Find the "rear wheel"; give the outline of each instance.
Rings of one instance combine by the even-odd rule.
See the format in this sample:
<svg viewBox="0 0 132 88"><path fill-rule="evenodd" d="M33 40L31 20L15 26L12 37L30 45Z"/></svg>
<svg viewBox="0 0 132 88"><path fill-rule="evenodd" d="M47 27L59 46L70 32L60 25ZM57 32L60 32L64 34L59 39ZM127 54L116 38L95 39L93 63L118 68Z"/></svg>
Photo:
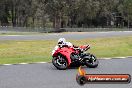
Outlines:
<svg viewBox="0 0 132 88"><path fill-rule="evenodd" d="M99 62L96 57L92 54L87 55L89 56L85 56L85 64L87 67L94 68L98 66Z"/></svg>
<svg viewBox="0 0 132 88"><path fill-rule="evenodd" d="M68 63L65 57L61 55L56 56L58 57L53 57L52 62L55 67L60 70L64 70L67 69L68 65Z"/></svg>

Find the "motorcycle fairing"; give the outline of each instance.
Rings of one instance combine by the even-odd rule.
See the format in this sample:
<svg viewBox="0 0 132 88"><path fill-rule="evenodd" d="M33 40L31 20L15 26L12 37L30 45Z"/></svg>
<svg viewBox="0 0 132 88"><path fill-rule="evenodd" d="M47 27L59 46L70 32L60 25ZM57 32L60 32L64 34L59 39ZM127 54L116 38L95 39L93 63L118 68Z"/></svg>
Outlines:
<svg viewBox="0 0 132 88"><path fill-rule="evenodd" d="M68 61L68 65L72 64L71 63L71 59L70 56L73 51L74 53L74 50L72 48L64 47L60 49L59 52L66 57L67 61Z"/></svg>

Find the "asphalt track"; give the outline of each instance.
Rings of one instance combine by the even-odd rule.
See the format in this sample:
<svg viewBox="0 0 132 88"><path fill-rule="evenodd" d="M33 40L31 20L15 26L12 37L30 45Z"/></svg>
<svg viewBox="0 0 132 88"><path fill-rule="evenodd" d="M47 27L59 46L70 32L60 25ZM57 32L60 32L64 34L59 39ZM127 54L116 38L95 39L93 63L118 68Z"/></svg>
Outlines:
<svg viewBox="0 0 132 88"><path fill-rule="evenodd" d="M50 63L47 63L43 64L36 64L18 65L4 66L0 66L0 88L132 88L132 82L129 84L86 84L83 86L78 85L76 81L77 68L75 68L64 70L58 70ZM91 73L98 74L128 74L132 75L132 68L131 70L132 64L132 58L126 58L124 59L115 59L103 60L99 60L100 62L99 66L96 68L86 68L85 66L85 70L86 70L88 74L93 74Z"/></svg>
<svg viewBox="0 0 132 88"><path fill-rule="evenodd" d="M128 36L132 35L132 31L128 31L122 32L123 31L119 32L115 32L113 31L111 32L84 32L80 33L82 32L78 33L72 33L74 32L70 33L53 33L47 34L41 35L43 34L37 35L0 35L0 40L52 40L57 39L61 37L63 37L67 39L81 39L92 38L96 38L109 37L124 36Z"/></svg>

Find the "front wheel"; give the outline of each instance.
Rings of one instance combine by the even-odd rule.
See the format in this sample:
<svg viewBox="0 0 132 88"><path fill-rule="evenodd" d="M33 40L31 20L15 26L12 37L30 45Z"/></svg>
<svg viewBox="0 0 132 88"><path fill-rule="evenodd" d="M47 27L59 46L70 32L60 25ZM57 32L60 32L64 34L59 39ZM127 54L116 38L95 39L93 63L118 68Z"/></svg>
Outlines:
<svg viewBox="0 0 132 88"><path fill-rule="evenodd" d="M63 70L67 69L68 65L67 61L64 56L60 55L56 56L58 57L53 57L52 62L52 63L56 68L60 70Z"/></svg>
<svg viewBox="0 0 132 88"><path fill-rule="evenodd" d="M92 54L87 55L89 56L84 56L86 57L85 60L85 64L87 67L94 68L98 66L99 62L96 57Z"/></svg>

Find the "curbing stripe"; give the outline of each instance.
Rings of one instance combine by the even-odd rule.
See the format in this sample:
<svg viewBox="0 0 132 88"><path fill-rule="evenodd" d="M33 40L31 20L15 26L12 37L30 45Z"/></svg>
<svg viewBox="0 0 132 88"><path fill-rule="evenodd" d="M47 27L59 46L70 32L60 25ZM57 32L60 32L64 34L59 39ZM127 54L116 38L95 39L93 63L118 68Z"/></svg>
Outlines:
<svg viewBox="0 0 132 88"><path fill-rule="evenodd" d="M118 58L126 58L124 57L115 57Z"/></svg>
<svg viewBox="0 0 132 88"><path fill-rule="evenodd" d="M38 63L49 63L47 62L35 62Z"/></svg>
<svg viewBox="0 0 132 88"><path fill-rule="evenodd" d="M8 66L13 64L2 64Z"/></svg>
<svg viewBox="0 0 132 88"><path fill-rule="evenodd" d="M21 64L29 64L27 63L18 63Z"/></svg>
<svg viewBox="0 0 132 88"><path fill-rule="evenodd" d="M110 59L121 59L128 58L132 58L132 56L128 56L124 57L118 57L106 58L99 58L102 59L107 59L105 60Z"/></svg>
<svg viewBox="0 0 132 88"><path fill-rule="evenodd" d="M99 58L102 59L107 59L105 60L109 59L113 59L111 58Z"/></svg>
<svg viewBox="0 0 132 88"><path fill-rule="evenodd" d="M24 63L12 64L0 64L0 66L4 66L15 65L24 65L29 64L33 64L46 63L51 63L49 62L35 62L33 63Z"/></svg>
<svg viewBox="0 0 132 88"><path fill-rule="evenodd" d="M35 62L31 63L24 63L12 64L0 64L0 66L5 66L16 65L20 65L33 64L39 64L50 63L52 62ZM98 58L103 60L116 59L121 59L128 58L132 58L132 56L129 56L125 57L118 57L106 58Z"/></svg>

